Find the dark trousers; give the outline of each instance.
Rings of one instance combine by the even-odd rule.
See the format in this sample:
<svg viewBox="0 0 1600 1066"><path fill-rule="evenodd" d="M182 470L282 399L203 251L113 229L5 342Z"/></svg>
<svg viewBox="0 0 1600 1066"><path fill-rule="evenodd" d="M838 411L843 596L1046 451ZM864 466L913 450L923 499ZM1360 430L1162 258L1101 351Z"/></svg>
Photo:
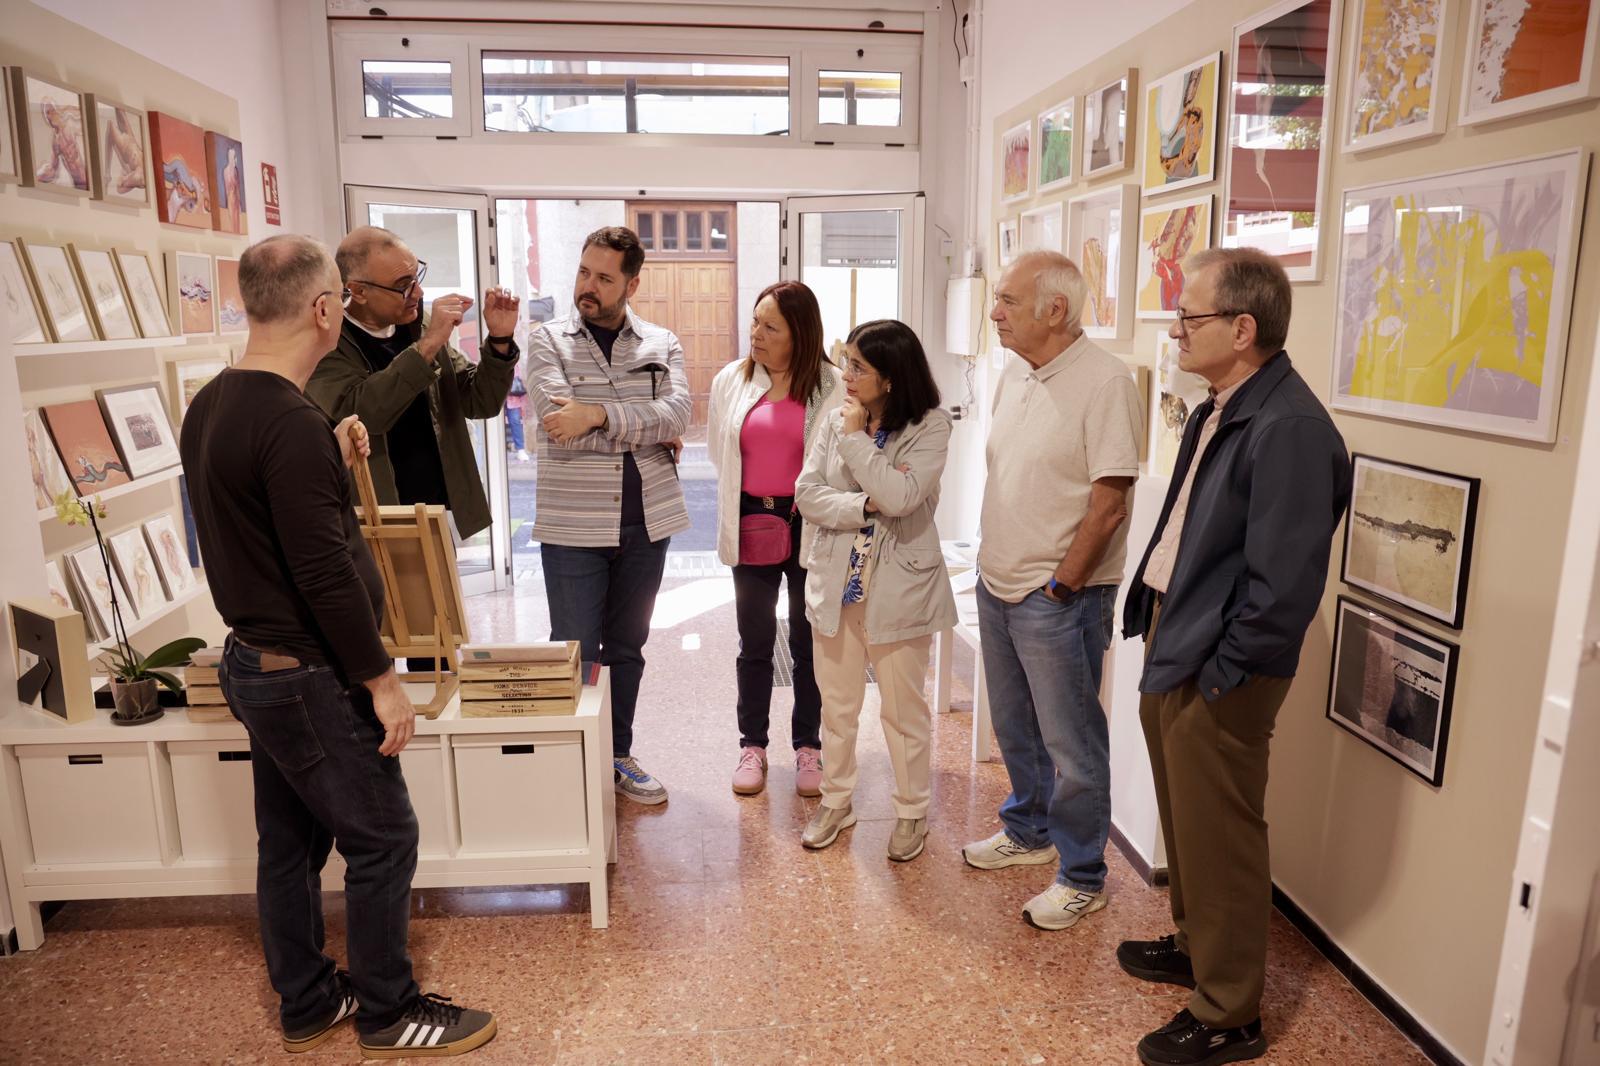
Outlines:
<svg viewBox="0 0 1600 1066"><path fill-rule="evenodd" d="M643 653L663 572L670 537L652 542L644 525L623 525L616 547L579 547L542 543L541 552L553 640L578 640L584 661L597 661L610 668L610 680L614 757L630 755L636 705L645 662Z"/></svg>
<svg viewBox="0 0 1600 1066"><path fill-rule="evenodd" d="M767 565L737 565L733 567L736 615L740 647L736 667L738 697L737 712L741 746L768 747L770 712L774 670L773 662L777 625L775 613L782 583L787 579L789 635L788 642L793 665L793 706L790 732L794 748L820 748L821 699L813 669L811 628L805 614L805 571L798 556L802 524L797 517L791 525L791 555L784 563ZM757 497L741 496L741 514L771 513ZM779 500L778 514L788 510L788 501Z"/></svg>
<svg viewBox="0 0 1600 1066"><path fill-rule="evenodd" d="M407 947L411 885L417 862L418 827L398 760L377 754L385 733L364 688L345 689L330 668L308 665L264 672L261 653L229 638L218 676L229 705L250 734L258 844L257 896L262 940L270 981L281 998L280 1018L285 1030L313 1023L337 1006L334 960L325 954L320 875L331 848L336 845L348 865L345 881L349 967L359 1008L355 1024L366 1034L393 1024L418 995Z"/></svg>

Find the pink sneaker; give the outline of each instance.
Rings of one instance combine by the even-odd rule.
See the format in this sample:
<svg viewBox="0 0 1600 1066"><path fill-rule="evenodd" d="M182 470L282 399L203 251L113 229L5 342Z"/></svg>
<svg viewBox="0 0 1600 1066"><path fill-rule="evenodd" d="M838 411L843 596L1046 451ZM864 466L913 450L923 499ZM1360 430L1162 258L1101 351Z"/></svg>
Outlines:
<svg viewBox="0 0 1600 1066"><path fill-rule="evenodd" d="M821 793L821 750L807 747L796 750L796 790L799 795L805 797L818 797Z"/></svg>
<svg viewBox="0 0 1600 1066"><path fill-rule="evenodd" d="M734 792L741 795L752 795L760 793L764 789L767 771L767 758L764 750L754 746L746 746L741 749L741 755L733 777L732 786Z"/></svg>

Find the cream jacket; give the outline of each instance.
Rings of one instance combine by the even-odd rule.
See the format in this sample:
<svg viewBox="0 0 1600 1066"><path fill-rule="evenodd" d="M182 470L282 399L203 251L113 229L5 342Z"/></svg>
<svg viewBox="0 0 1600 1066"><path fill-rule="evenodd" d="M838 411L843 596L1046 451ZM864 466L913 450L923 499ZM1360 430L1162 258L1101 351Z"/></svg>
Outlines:
<svg viewBox="0 0 1600 1066"><path fill-rule="evenodd" d="M882 451L865 432L842 434L842 413L831 413L816 436L796 488L797 507L816 535L804 559L807 570L806 610L814 631L830 637L838 632L842 597L856 533L870 519L864 509L869 497L878 509L870 518L877 523L875 559L866 598L865 623L869 644L886 644L939 632L954 625L957 615L934 518L951 430L951 419L945 411L933 408L919 422L891 435Z"/></svg>

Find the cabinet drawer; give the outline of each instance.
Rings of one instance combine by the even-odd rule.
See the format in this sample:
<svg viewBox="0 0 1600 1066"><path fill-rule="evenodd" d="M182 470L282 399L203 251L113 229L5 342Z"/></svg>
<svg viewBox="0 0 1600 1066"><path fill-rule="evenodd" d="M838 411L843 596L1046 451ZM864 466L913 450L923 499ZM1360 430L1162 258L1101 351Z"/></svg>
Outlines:
<svg viewBox="0 0 1600 1066"><path fill-rule="evenodd" d="M130 744L18 746L17 751L35 859L41 865L118 862L161 861L155 798L145 743Z"/></svg>
<svg viewBox="0 0 1600 1066"><path fill-rule="evenodd" d="M256 859L257 847L251 755L248 740L170 742L167 746L171 764L182 857L189 860Z"/></svg>
<svg viewBox="0 0 1600 1066"><path fill-rule="evenodd" d="M582 732L499 734L453 738L463 853L520 852L583 848L588 846Z"/></svg>
<svg viewBox="0 0 1600 1066"><path fill-rule="evenodd" d="M399 757L402 771L419 825L419 857L448 857L450 853L449 836L446 826L445 771L440 740L436 737L416 737L408 744Z"/></svg>

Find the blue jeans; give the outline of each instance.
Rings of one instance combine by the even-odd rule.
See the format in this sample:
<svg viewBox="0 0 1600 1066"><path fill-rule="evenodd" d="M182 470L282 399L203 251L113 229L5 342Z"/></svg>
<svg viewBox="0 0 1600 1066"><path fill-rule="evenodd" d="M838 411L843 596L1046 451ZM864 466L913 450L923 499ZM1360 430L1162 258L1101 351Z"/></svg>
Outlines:
<svg viewBox="0 0 1600 1066"><path fill-rule="evenodd" d="M345 880L349 967L359 1008L355 1025L366 1034L393 1024L418 996L407 945L412 880L417 864L418 827L398 760L377 753L385 733L364 687L345 689L329 667L306 664L264 671L261 652L237 642L230 633L218 674L223 693L249 734L258 840L257 897L262 942L271 984L280 997L280 1018L285 1030L313 1024L338 1006L334 961L325 953L320 877L331 847L337 845L348 866Z"/></svg>
<svg viewBox="0 0 1600 1066"><path fill-rule="evenodd" d="M980 579L977 588L982 656L995 734L1013 790L998 812L1008 835L1029 849L1054 843L1060 855L1058 881L1092 893L1103 890L1106 873L1104 854L1110 823L1109 723L1098 698L1105 653L1111 638L1116 586L1090 586L1060 602L1036 590L1018 604L1009 604L990 593Z"/></svg>
<svg viewBox="0 0 1600 1066"><path fill-rule="evenodd" d="M618 547L580 547L541 543L541 555L552 628L550 640L578 640L584 662L597 661L610 668L610 683L614 757L621 758L630 755L635 711L645 660L642 651L648 637L651 618L663 573L670 537L652 542L644 525L622 525Z"/></svg>
<svg viewBox="0 0 1600 1066"><path fill-rule="evenodd" d="M522 408L507 406L505 410L506 424L512 446L516 450L520 451L525 449L525 440Z"/></svg>

